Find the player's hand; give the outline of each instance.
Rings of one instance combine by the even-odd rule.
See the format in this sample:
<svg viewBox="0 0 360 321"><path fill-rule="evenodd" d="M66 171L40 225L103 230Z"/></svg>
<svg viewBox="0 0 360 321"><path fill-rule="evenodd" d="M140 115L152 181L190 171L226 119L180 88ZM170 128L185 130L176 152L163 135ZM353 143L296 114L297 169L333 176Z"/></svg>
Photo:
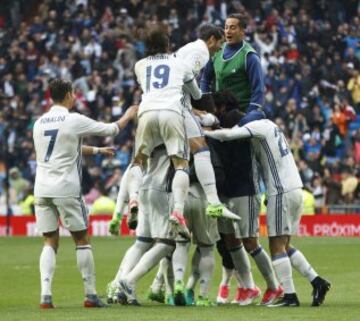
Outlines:
<svg viewBox="0 0 360 321"><path fill-rule="evenodd" d="M115 235L115 236L119 235L119 231L120 221L119 219L112 219L109 224L109 232L111 235Z"/></svg>
<svg viewBox="0 0 360 321"><path fill-rule="evenodd" d="M129 107L126 111L124 115L126 117L129 119L133 119L136 118L138 111L139 106L137 105L133 105Z"/></svg>
<svg viewBox="0 0 360 321"><path fill-rule="evenodd" d="M99 153L106 156L110 157L114 157L115 155L116 149L113 147L102 147L100 148L99 149Z"/></svg>

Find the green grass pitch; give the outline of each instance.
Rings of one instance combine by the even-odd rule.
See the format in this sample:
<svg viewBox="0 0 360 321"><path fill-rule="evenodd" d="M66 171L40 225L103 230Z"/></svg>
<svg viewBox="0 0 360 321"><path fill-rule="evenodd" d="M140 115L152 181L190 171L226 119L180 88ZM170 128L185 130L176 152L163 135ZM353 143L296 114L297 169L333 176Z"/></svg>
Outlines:
<svg viewBox="0 0 360 321"><path fill-rule="evenodd" d="M257 306L240 307L231 305L207 308L185 307L171 307L148 302L144 297L156 270L151 271L138 285L138 295L143 307L124 307L116 304L107 309L86 309L82 308L83 292L82 281L76 266L75 248L70 238L62 238L57 259L57 267L53 283L53 292L54 302L57 308L53 310L38 310L40 285L38 267L39 256L43 242L38 238L0 238L0 320L108 320L140 321L167 320L171 321L250 320L278 321L317 320L360 320L360 238L295 238L293 244L303 251L317 271L332 282L332 287L324 305L319 308L310 308L311 296L311 288L308 282L294 271L295 284L301 304L300 308L291 308L273 309ZM126 250L134 240L130 238L92 238L97 276L97 288L100 295L104 295L107 282L112 279ZM216 270L210 297L215 300L217 288L220 279L221 269L219 257L217 257ZM252 261L254 276L257 284L264 290L265 285ZM236 287L233 283L232 296ZM266 245L266 240L261 241Z"/></svg>

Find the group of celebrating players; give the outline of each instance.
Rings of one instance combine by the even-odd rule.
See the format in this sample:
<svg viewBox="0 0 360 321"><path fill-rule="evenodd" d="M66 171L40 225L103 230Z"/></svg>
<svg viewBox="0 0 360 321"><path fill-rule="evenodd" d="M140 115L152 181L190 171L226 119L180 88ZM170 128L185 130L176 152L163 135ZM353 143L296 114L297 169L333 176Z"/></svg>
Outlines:
<svg viewBox="0 0 360 321"><path fill-rule="evenodd" d="M59 238L57 219L71 232L76 244L78 266L83 278L85 291L84 307L101 307L106 306L96 295L94 262L87 234L87 217L80 190L82 154L113 154L112 148L82 146L82 137L90 135L115 135L133 118L138 117L133 160L122 177L115 213L109 227L111 234L118 234L120 217L128 209L128 226L136 230L136 239L123 258L115 278L107 286L108 303L117 302L124 304L139 305L136 293L137 282L150 270L159 264L159 270L150 288L149 299L173 305L212 306L209 294L215 264L214 249L216 245L222 259L222 279L216 300L219 305L229 302L229 282L234 273L238 284L234 303L248 305L261 296L261 290L254 284L248 252L254 260L268 286L259 304L273 307L300 306L292 276L292 266L310 281L313 288L313 307L322 304L331 284L318 275L301 252L291 245L291 235L296 234L302 210L302 184L295 162L284 135L278 126L267 118L263 106L264 87L259 55L245 40L246 18L240 14L230 14L226 20L224 33L220 28L210 24L203 24L198 31L198 40L187 44L174 53L169 53L169 35L160 25L149 30L145 40L148 56L135 64L135 74L143 92L140 106L131 106L118 122L111 124L100 123L75 113L69 113L74 101L71 83L57 79L50 84L50 92L55 105L37 121L34 127L34 139L38 165L35 186L36 203L35 208L38 228L45 238L45 244L40 258L41 296L40 308L53 308L51 285L54 272ZM260 209L259 180L265 184L267 197L267 223L270 257L260 245L258 219ZM184 276L188 260L191 238L196 247L192 260L190 277L185 285ZM199 295L195 297L195 287L199 282ZM196 79L201 75L200 88Z"/></svg>

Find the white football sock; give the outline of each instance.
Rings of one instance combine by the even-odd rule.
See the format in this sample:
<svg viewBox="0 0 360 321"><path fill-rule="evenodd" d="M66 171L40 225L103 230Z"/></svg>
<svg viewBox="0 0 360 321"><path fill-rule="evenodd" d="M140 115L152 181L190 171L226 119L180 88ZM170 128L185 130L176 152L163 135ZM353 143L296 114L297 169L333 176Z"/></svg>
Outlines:
<svg viewBox="0 0 360 321"><path fill-rule="evenodd" d="M292 248L288 253L292 265L302 276L306 277L311 283L318 275L316 271L315 271L302 253L298 250L294 248Z"/></svg>
<svg viewBox="0 0 360 321"><path fill-rule="evenodd" d="M159 263L161 259L170 254L174 250L173 246L163 243L158 242L151 249L144 254L140 260L132 270L132 271L127 274L124 278L128 283L135 285L137 281Z"/></svg>
<svg viewBox="0 0 360 321"><path fill-rule="evenodd" d="M191 273L187 282L186 288L194 290L195 287L198 280L200 276L199 266L200 256L200 251L198 247L197 247L193 255L191 265Z"/></svg>
<svg viewBox="0 0 360 321"><path fill-rule="evenodd" d="M129 170L128 179L128 186L129 198L132 199L138 199L138 195L140 187L141 184L143 179L143 175L141 166L137 165L133 165Z"/></svg>
<svg viewBox="0 0 360 321"><path fill-rule="evenodd" d="M197 177L206 195L207 199L210 204L217 204L221 203L219 199L216 186L216 182L214 170L211 161L210 153L208 149L198 152L193 155L194 159L194 164Z"/></svg>
<svg viewBox="0 0 360 321"><path fill-rule="evenodd" d="M281 284L284 289L285 294L288 294L295 293L295 289L293 280L292 275L292 269L290 260L286 253L283 257L282 255L277 258L273 258L273 259L272 263L276 274Z"/></svg>
<svg viewBox="0 0 360 321"><path fill-rule="evenodd" d="M220 286L221 285L225 285L229 286L231 280L232 274L233 276L234 270L232 269L228 269L223 266L222 267L222 278Z"/></svg>
<svg viewBox="0 0 360 321"><path fill-rule="evenodd" d="M172 265L172 261L171 257L168 257L168 256L161 260L160 265L164 266L162 268L164 271L164 277L166 292L168 294L173 294L174 288L173 290L174 282L174 275Z"/></svg>
<svg viewBox="0 0 360 321"><path fill-rule="evenodd" d="M82 277L84 284L85 295L92 295L96 294L95 283L95 271L93 255L91 245L81 245L76 247L77 265Z"/></svg>
<svg viewBox="0 0 360 321"><path fill-rule="evenodd" d="M48 295L52 296L52 281L55 269L56 263L56 254L53 248L54 247L52 247L48 245L44 245L40 257L39 266L40 270L41 288L41 296Z"/></svg>
<svg viewBox="0 0 360 321"><path fill-rule="evenodd" d="M234 270L234 273L233 273L236 279L237 283L237 287L240 288L246 288L245 284L240 275L238 272L239 271Z"/></svg>
<svg viewBox="0 0 360 321"><path fill-rule="evenodd" d="M188 173L184 170L177 169L175 173L172 183L172 188L174 203L174 211L177 211L183 214L185 201L187 197L188 193L189 185L189 177Z"/></svg>
<svg viewBox="0 0 360 321"><path fill-rule="evenodd" d="M199 247L200 251L200 255L199 270L200 274L199 289L199 295L203 297L203 298L207 298L209 293L210 287L215 265L215 261L213 248L212 246L210 247Z"/></svg>
<svg viewBox="0 0 360 321"><path fill-rule="evenodd" d="M152 246L152 242L145 242L138 240L136 240L134 244L128 249L123 258L115 278L113 282L114 285L118 285L119 281L127 275L139 261L145 252Z"/></svg>
<svg viewBox="0 0 360 321"><path fill-rule="evenodd" d="M245 289L246 288L253 288L256 286L255 285L251 271L251 268L250 261L246 252L243 245L240 246L229 250L229 251L233 261L235 268L239 274L242 281L243 281Z"/></svg>
<svg viewBox="0 0 360 321"><path fill-rule="evenodd" d="M172 257L172 263L174 274L174 276L175 282L179 281L183 281L186 268L188 259L188 254L190 246L190 242L182 243L178 242L177 241L175 250Z"/></svg>
<svg viewBox="0 0 360 321"><path fill-rule="evenodd" d="M129 196L128 192L129 188L128 183L129 181L129 177L130 165L126 170L123 175L119 186L119 190L116 203L113 219L117 219L117 213L119 213L122 215L124 215L126 204L128 200Z"/></svg>
<svg viewBox="0 0 360 321"><path fill-rule="evenodd" d="M279 285L279 283L276 278L274 271L272 267L271 260L269 256L266 252L260 245L258 248L251 252L250 253L250 254L253 258L258 268L266 281L267 285L267 287L273 290L274 290L278 289Z"/></svg>

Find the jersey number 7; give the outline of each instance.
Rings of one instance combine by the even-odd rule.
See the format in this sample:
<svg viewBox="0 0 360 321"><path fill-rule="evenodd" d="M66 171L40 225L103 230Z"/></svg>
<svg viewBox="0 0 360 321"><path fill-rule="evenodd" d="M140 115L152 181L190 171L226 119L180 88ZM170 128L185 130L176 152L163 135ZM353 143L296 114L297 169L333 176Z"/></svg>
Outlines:
<svg viewBox="0 0 360 321"><path fill-rule="evenodd" d="M151 88L152 87L156 89L160 89L165 87L168 84L169 80L170 67L168 65L162 64L163 65L159 65L153 69L152 70L152 66L148 66L146 69L146 92L149 92ZM155 80L157 81L152 81Z"/></svg>
<svg viewBox="0 0 360 321"><path fill-rule="evenodd" d="M47 130L44 132L44 136L51 136L49 144L44 161L47 162L48 162L53 151L56 139L58 133L58 129L55 129L51 130Z"/></svg>

